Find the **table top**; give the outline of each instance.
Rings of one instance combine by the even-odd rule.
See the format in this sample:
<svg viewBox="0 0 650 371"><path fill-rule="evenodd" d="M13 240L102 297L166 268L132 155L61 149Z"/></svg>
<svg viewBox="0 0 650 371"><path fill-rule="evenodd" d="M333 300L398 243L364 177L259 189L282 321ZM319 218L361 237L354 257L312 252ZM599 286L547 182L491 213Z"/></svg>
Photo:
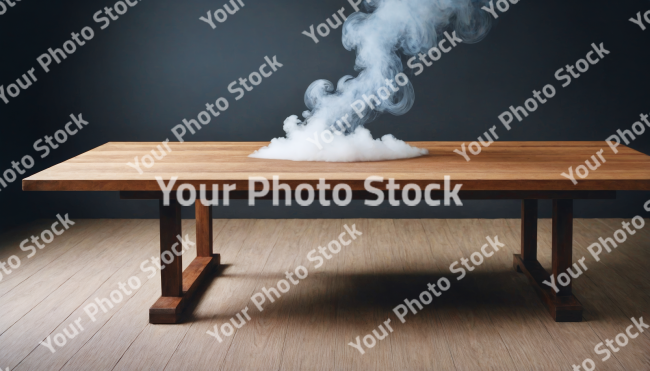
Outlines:
<svg viewBox="0 0 650 371"><path fill-rule="evenodd" d="M270 180L276 174L280 181L294 187L302 183L317 184L320 177L330 184L347 183L353 190L364 190L364 180L371 175L392 178L399 184L415 183L423 187L430 183L442 183L445 175L451 176L452 184L462 183L465 190L650 190L650 157L623 145L618 146L618 154L614 154L605 142L502 142L496 141L468 161L452 151L461 147L462 142L408 142L414 146L428 149L429 154L418 158L372 162L337 163L329 162L300 162L251 158L247 156L269 142L200 142L168 143L172 151L148 169L142 163L142 158L162 144L151 142L110 142L22 180L25 191L159 191L160 187L155 179L159 175L166 183L174 176L179 177L173 189L184 183L193 184L197 189L200 184L220 184L237 184L237 190L248 190L248 176L262 176ZM576 175L576 168L592 158L601 148L606 162L583 179ZM133 162L136 155L140 160L141 174L126 163ZM560 173L569 173L569 167L573 167L573 174L578 183L574 184ZM377 183L372 183L376 188L383 188Z"/></svg>

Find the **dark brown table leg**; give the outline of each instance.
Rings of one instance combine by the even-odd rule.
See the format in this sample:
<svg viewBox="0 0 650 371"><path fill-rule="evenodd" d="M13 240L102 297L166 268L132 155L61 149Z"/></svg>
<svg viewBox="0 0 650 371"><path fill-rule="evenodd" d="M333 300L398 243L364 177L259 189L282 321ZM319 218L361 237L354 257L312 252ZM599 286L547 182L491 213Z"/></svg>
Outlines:
<svg viewBox="0 0 650 371"><path fill-rule="evenodd" d="M524 262L531 263L537 261L537 239L538 217L538 200L522 200L521 215L521 257Z"/></svg>
<svg viewBox="0 0 650 371"><path fill-rule="evenodd" d="M569 199L563 199L561 200L553 200L552 248L552 265L553 275L556 281L558 276L563 273L567 275L567 268L571 268L572 262L573 220L573 200ZM572 293L570 280L566 286L556 283L560 292L551 291L554 295L555 313L554 318L559 322L578 322L582 320L582 314L583 310L582 306Z"/></svg>
<svg viewBox="0 0 650 371"><path fill-rule="evenodd" d="M567 268L571 267L572 261L572 247L573 225L573 200L553 200L553 207L552 242L552 273L557 280L558 275L566 272ZM558 285L559 291L556 296L571 296L571 283L569 282L567 286Z"/></svg>
<svg viewBox="0 0 650 371"><path fill-rule="evenodd" d="M571 292L571 283L564 287L557 282L557 276L571 266L572 260L573 201L569 199L553 200L552 241L552 259L553 273L559 292L556 293L552 287L543 283L543 281L551 282L550 275L541 265L536 258L537 232L537 200L523 200L522 205L522 254L514 254L514 265L517 271L525 273L553 318L557 322L578 322L582 320L582 306Z"/></svg>
<svg viewBox="0 0 650 371"><path fill-rule="evenodd" d="M211 207L206 207L198 201L196 205L196 240L197 256L183 272L182 267L182 257L177 255L181 253L185 247L181 242L182 238L180 206L175 199L170 199L170 206L164 206L161 199L160 204L161 248L161 264L166 267L161 271L162 295L150 309L150 324L172 324L179 323L185 307L195 293L201 282L207 277L214 267L219 266L220 255L212 253L212 212ZM166 264L173 255L173 262Z"/></svg>

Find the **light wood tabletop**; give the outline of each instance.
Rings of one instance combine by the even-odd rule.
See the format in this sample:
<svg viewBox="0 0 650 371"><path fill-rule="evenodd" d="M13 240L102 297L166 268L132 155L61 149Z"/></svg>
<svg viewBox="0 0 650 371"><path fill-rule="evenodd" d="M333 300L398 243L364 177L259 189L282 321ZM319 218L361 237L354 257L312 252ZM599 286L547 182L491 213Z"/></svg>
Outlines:
<svg viewBox="0 0 650 371"><path fill-rule="evenodd" d="M168 143L171 152L148 168L143 163L143 157L148 156L153 159L152 150L160 156L161 143L137 142L131 143L111 142L24 179L22 188L27 191L159 191L160 187L155 179L157 175L166 181L174 177L179 177L175 187L181 184L237 184L237 190L248 190L248 176L261 176L270 179L275 175L292 187L302 183L316 184L321 177L331 184L346 183L356 190L364 190L364 180L370 176L393 177L398 184L414 183L423 186L432 182L442 182L445 175L451 176L452 184L463 183L463 190L528 190L537 191L560 190L650 190L650 157L623 145L618 146L616 155L604 141L594 142L494 142L488 147L483 147L478 155L469 154L470 162L453 150L461 148L461 142L408 142L414 146L428 149L429 155L411 159L371 162L338 163L330 162L300 162L251 158L247 156L269 142L200 142ZM605 162L582 179L575 174L576 168L588 160L593 164L592 156L600 161L596 153L602 149ZM574 184L560 173L569 173L571 166L578 184ZM134 163L137 155L142 174L126 163Z"/></svg>

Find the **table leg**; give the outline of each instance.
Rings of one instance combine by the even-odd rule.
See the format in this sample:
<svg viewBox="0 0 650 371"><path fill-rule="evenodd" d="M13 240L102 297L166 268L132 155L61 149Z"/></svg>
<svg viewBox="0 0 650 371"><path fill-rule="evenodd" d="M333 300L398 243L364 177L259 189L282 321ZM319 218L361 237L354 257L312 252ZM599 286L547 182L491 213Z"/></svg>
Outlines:
<svg viewBox="0 0 650 371"><path fill-rule="evenodd" d="M566 272L571 266L572 262L572 247L573 225L573 200L553 200L552 245L552 272L556 280L559 275ZM570 280L567 286L558 285L559 291L555 296L571 296L572 289Z"/></svg>
<svg viewBox="0 0 650 371"><path fill-rule="evenodd" d="M544 281L551 282L551 276L541 265L536 258L537 208L537 202L529 202L533 200L524 200L522 204L522 254L514 254L514 265L517 271L525 273L553 318L557 322L578 322L582 320L582 306L571 292L571 284L564 286L557 283L557 276L570 267L572 260L573 201L569 199L553 200L552 241L552 259L553 275L559 290L557 294L552 287L543 283Z"/></svg>
<svg viewBox="0 0 650 371"><path fill-rule="evenodd" d="M196 208L196 214L197 256L200 257L211 257L212 255L213 232L212 219L212 207L207 207L196 201L195 210Z"/></svg>
<svg viewBox="0 0 650 371"><path fill-rule="evenodd" d="M522 200L521 217L521 255L523 262L530 263L537 261L537 239L538 217L538 200Z"/></svg>
<svg viewBox="0 0 650 371"><path fill-rule="evenodd" d="M187 247L183 245L182 239L180 206L176 200L170 200L170 206L164 206L161 199L160 204L161 248L161 263L164 267L161 272L162 296L150 309L150 324L172 324L179 323L185 308L196 292L201 283L212 269L220 264L220 255L212 253L212 212L211 207L202 205L199 200L196 204L196 240L197 256L183 272L182 267L182 254ZM171 258L173 255L173 262L167 263Z"/></svg>
<svg viewBox="0 0 650 371"><path fill-rule="evenodd" d="M174 243L178 241L176 236L182 235L181 216L181 211L180 204L175 200L171 200L169 205L165 206L162 200L159 201L160 215L160 243L161 265L165 267L161 272L162 297L182 297L182 256L176 256L172 250Z"/></svg>

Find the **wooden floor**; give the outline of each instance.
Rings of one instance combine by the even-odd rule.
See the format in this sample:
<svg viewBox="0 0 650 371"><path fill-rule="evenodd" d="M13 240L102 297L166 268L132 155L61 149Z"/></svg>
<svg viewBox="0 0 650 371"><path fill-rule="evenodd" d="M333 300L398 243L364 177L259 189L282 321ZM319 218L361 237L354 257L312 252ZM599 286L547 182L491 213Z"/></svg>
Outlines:
<svg viewBox="0 0 650 371"><path fill-rule="evenodd" d="M206 285L191 317L182 325L148 325L148 309L160 295L160 275L149 280L139 265L158 253L158 222L153 220L81 220L30 259L18 246L23 239L39 233L53 222L42 221L13 230L0 238L0 262L15 254L23 264L0 281L0 369L21 370L514 370L570 370L586 358L594 359L598 370L650 370L650 329L602 363L593 350L597 344L626 330L632 316L650 322L650 225L643 228L597 264L585 248L600 237L610 237L621 224L621 220L577 219L574 224L574 261L585 255L588 272L573 281L574 292L585 308L583 323L554 323L526 279L512 269L513 254L518 252L520 243L519 220L214 220L215 252L219 253L226 267L220 276ZM391 310L406 299L413 299L443 275L452 281L451 288L416 315L409 315L402 325ZM251 295L275 284L301 264L308 268L310 275L260 313L250 301ZM448 270L451 263L480 250L487 236L496 236L507 245L460 281ZM354 225L364 234L317 269L307 259L308 251L327 244L345 231L343 224ZM82 309L97 298L104 298L134 275L144 284L107 313L100 312L93 323ZM205 333L228 320L248 305L252 320L221 343ZM389 318L394 331L363 355L347 344L368 334ZM84 329L54 354L38 343L66 329L79 317ZM550 270L550 221L540 220L539 261ZM193 240L194 221L183 221L183 227ZM183 258L186 267L197 252L189 250Z"/></svg>

